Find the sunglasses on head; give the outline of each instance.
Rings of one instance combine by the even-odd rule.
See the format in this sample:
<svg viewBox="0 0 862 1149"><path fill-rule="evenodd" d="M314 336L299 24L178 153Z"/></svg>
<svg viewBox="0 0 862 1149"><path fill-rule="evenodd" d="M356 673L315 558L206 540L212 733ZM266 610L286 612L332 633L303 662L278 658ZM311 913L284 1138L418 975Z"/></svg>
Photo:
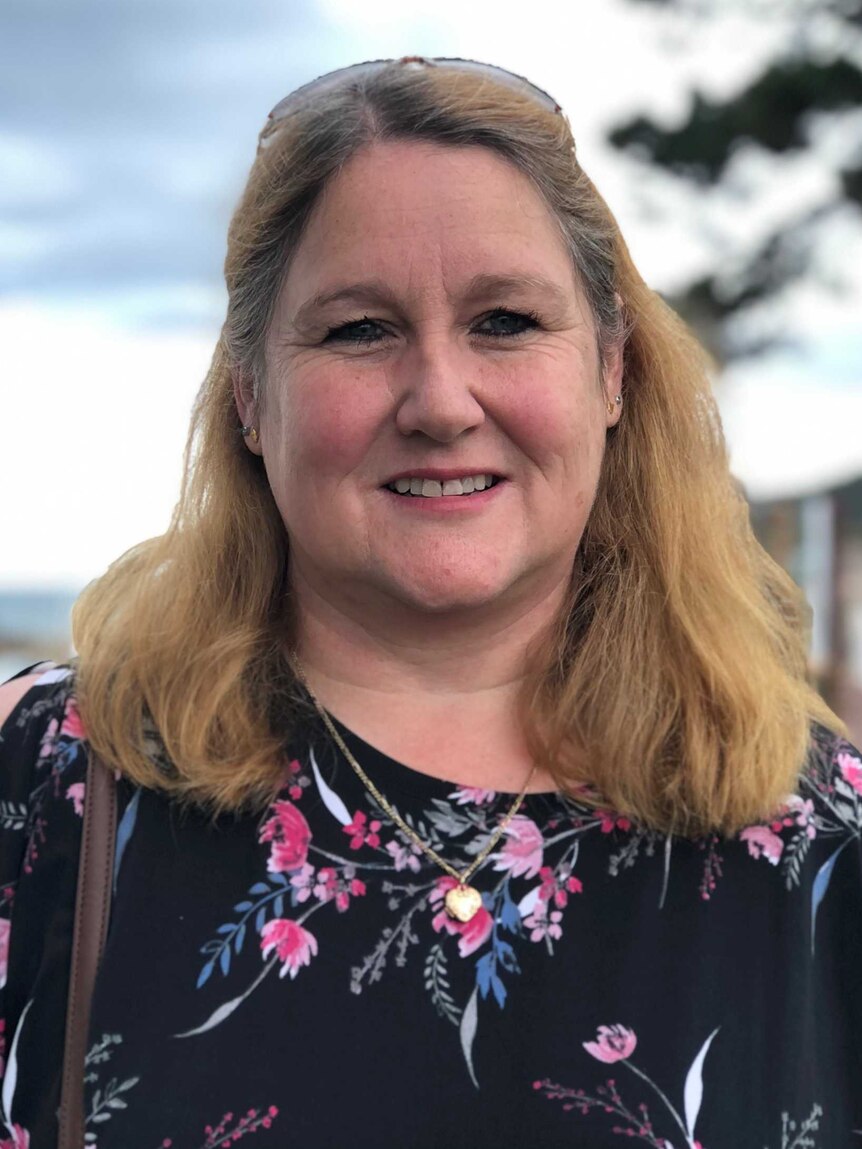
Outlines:
<svg viewBox="0 0 862 1149"><path fill-rule="evenodd" d="M406 56L399 59L386 59L355 64L325 74L303 85L279 101L268 115L267 122L260 134L260 146L264 147L279 123L310 97L338 88L346 81L372 75L392 66L440 68L487 76L514 90L528 95L549 112L557 114L562 112L561 106L546 92L523 77L500 67L476 61L457 58L429 58L418 56Z"/></svg>

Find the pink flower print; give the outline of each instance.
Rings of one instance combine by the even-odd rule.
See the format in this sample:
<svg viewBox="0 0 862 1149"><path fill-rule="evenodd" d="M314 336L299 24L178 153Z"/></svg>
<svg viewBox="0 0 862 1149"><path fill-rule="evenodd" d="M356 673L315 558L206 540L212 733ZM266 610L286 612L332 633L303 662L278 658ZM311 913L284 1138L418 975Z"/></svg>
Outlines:
<svg viewBox="0 0 862 1149"><path fill-rule="evenodd" d="M29 1149L30 1141L30 1136L28 1131L15 1123L12 1129L12 1138L0 1141L0 1149Z"/></svg>
<svg viewBox="0 0 862 1149"><path fill-rule="evenodd" d="M85 732L77 705L76 701L72 699L67 706L59 733L62 737L64 735L72 739L80 740L85 738Z"/></svg>
<svg viewBox="0 0 862 1149"><path fill-rule="evenodd" d="M500 851L493 856L495 860L494 870L508 870L513 877L524 875L529 878L536 876L542 866L544 841L540 830L532 819L523 815L516 815L510 822L506 829L506 839Z"/></svg>
<svg viewBox="0 0 862 1149"><path fill-rule="evenodd" d="M418 846L412 843L409 848L397 839L387 843L385 848L393 858L396 871L401 871L407 868L414 872L418 872L421 867L420 856L421 852Z"/></svg>
<svg viewBox="0 0 862 1149"><path fill-rule="evenodd" d="M612 1063L629 1058L635 1050L637 1039L634 1032L620 1025L602 1026L598 1028L596 1041L582 1043L584 1048L596 1059L605 1063Z"/></svg>
<svg viewBox="0 0 862 1149"><path fill-rule="evenodd" d="M542 941L546 936L556 939L562 938L562 931L560 923L562 919L562 911L557 909L553 910L548 915L548 903L540 898L536 903L533 913L524 919L524 925L531 931L530 940L534 942Z"/></svg>
<svg viewBox="0 0 862 1149"><path fill-rule="evenodd" d="M6 984L8 969L8 963L9 943L11 923L8 919L0 919L0 989Z"/></svg>
<svg viewBox="0 0 862 1149"><path fill-rule="evenodd" d="M363 896L366 892L366 886L360 879L353 879L347 883L340 883L339 888L335 895L335 900L336 908L339 912L343 912L347 910L349 905L350 896Z"/></svg>
<svg viewBox="0 0 862 1149"><path fill-rule="evenodd" d="M780 825L791 826L795 823L799 827L805 829L807 837L813 839L816 835L814 804L812 799L803 799L798 795L790 795L785 804L785 809L789 817L784 817L778 827L774 823L772 827L776 832Z"/></svg>
<svg viewBox="0 0 862 1149"><path fill-rule="evenodd" d="M40 758L46 758L52 755L54 748L59 726L56 718L52 718L48 724L40 744L39 754Z"/></svg>
<svg viewBox="0 0 862 1149"><path fill-rule="evenodd" d="M277 873L301 868L307 859L308 848L311 837L311 831L303 815L291 801L278 800L272 805L275 813L263 826L258 840L262 843L268 841L273 843L267 866L268 872Z"/></svg>
<svg viewBox="0 0 862 1149"><path fill-rule="evenodd" d="M294 872L290 878L290 885L297 891L296 896L296 902L301 903L307 901L312 894L312 890L315 880L315 872L314 867L306 861L299 870Z"/></svg>
<svg viewBox="0 0 862 1149"><path fill-rule="evenodd" d="M301 765L299 761L295 759L288 762L288 772L290 777L289 790L289 795L292 801L298 801L302 796L302 787L295 778L301 771Z"/></svg>
<svg viewBox="0 0 862 1149"><path fill-rule="evenodd" d="M539 897L542 901L546 902L552 899L558 909L562 909L567 905L569 893L581 893L583 889L582 882L578 878L571 875L570 870L565 869L558 878L554 871L551 867L545 866L540 869L539 874L542 883L539 890Z"/></svg>
<svg viewBox="0 0 862 1149"><path fill-rule="evenodd" d="M351 835L350 848L355 850L361 848L364 843L376 848L380 845L379 831L381 827L380 821L372 820L366 830L367 816L361 811L357 811L354 816L353 821L342 827L343 831Z"/></svg>
<svg viewBox="0 0 862 1149"><path fill-rule="evenodd" d="M309 932L296 922L288 919L275 919L265 923L261 935L261 951L265 960L274 949L278 959L284 963L279 973L280 978L290 973L291 979L295 978L301 966L310 964L311 955L316 955L318 951L317 939Z"/></svg>
<svg viewBox="0 0 862 1149"><path fill-rule="evenodd" d="M86 785L84 782L72 783L67 789L65 796L73 801L74 813L79 816L83 817L83 805Z"/></svg>
<svg viewBox="0 0 862 1149"><path fill-rule="evenodd" d="M347 910L351 896L363 896L367 893L365 883L355 877L355 866L345 866L343 878L339 876L336 870L332 867L321 867L317 873L317 878L313 888L314 895L322 904L334 899L337 911L342 912Z"/></svg>
<svg viewBox="0 0 862 1149"><path fill-rule="evenodd" d="M474 804L479 805L487 804L493 802L498 793L494 790L472 787L462 787L450 793L449 798L460 805Z"/></svg>
<svg viewBox="0 0 862 1149"><path fill-rule="evenodd" d="M313 887L314 896L320 901L324 903L332 899L335 895L337 884L337 877L335 869L331 867L321 867L317 873L317 880Z"/></svg>
<svg viewBox="0 0 862 1149"><path fill-rule="evenodd" d="M765 857L770 864L777 865L784 848L784 842L768 826L752 826L742 830L739 835L740 839L746 841L750 856L754 858Z"/></svg>
<svg viewBox="0 0 862 1149"><path fill-rule="evenodd" d="M846 752L842 752L837 755L837 760L844 780L857 792L862 794L862 760Z"/></svg>
<svg viewBox="0 0 862 1149"><path fill-rule="evenodd" d="M608 834L615 828L625 831L631 830L631 822L628 818L620 816L614 812L604 811L596 811L601 820L600 831L604 834Z"/></svg>
<svg viewBox="0 0 862 1149"><path fill-rule="evenodd" d="M460 935L458 945L460 955L465 958L482 946L490 936L493 928L493 917L483 905L468 922L460 922L450 917L442 903L448 890L460 884L452 877L447 875L438 879L436 885L429 895L429 900L433 906L442 906L432 920L432 926L437 933L444 929L450 935Z"/></svg>

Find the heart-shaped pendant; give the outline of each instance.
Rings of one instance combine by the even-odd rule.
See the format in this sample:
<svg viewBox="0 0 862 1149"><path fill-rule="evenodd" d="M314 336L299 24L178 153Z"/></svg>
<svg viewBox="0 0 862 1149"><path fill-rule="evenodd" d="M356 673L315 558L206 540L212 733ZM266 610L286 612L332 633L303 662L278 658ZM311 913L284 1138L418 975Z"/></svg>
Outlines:
<svg viewBox="0 0 862 1149"><path fill-rule="evenodd" d="M450 917L464 923L471 921L482 904L481 894L473 887L461 884L448 890L445 896L445 908Z"/></svg>

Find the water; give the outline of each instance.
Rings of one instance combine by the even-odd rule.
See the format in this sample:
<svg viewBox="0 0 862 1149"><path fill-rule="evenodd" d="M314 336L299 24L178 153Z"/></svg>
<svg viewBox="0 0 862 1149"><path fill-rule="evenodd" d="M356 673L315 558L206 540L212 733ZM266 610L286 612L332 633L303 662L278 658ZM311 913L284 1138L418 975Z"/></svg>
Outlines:
<svg viewBox="0 0 862 1149"><path fill-rule="evenodd" d="M55 590L0 590L0 647L19 639L28 645L32 641L41 638L54 640L68 636L70 632L70 612L78 591L64 588Z"/></svg>
<svg viewBox="0 0 862 1149"><path fill-rule="evenodd" d="M28 666L43 659L64 659L71 653L70 618L71 608L78 591L66 588L32 590L0 590L0 683Z"/></svg>

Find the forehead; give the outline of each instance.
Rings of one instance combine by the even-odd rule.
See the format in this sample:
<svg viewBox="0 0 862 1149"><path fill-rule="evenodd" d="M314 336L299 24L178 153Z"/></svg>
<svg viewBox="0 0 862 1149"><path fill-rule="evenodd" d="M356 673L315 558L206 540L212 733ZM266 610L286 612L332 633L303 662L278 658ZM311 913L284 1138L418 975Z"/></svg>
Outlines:
<svg viewBox="0 0 862 1149"><path fill-rule="evenodd" d="M331 287L333 280L384 275L420 292L442 286L450 291L479 274L552 278L576 292L574 268L559 224L531 180L506 159L484 147L449 147L417 141L378 142L358 152L324 189L293 257L284 286L288 301L301 302L299 296Z"/></svg>

